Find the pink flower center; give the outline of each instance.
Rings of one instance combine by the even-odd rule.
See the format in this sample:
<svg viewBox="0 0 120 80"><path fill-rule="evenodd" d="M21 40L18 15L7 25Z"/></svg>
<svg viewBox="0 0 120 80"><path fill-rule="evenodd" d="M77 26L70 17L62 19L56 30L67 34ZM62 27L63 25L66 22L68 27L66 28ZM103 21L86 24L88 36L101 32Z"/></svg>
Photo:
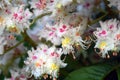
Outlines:
<svg viewBox="0 0 120 80"><path fill-rule="evenodd" d="M59 57L59 54L58 54L54 52L53 53L52 51L51 56Z"/></svg>
<svg viewBox="0 0 120 80"><path fill-rule="evenodd" d="M61 28L60 27L60 32L64 32L65 31Z"/></svg>
<svg viewBox="0 0 120 80"><path fill-rule="evenodd" d="M100 35L98 36L104 36L108 33L104 30L98 34Z"/></svg>
<svg viewBox="0 0 120 80"><path fill-rule="evenodd" d="M84 6L85 8L89 8L90 7L90 3L87 2Z"/></svg>
<svg viewBox="0 0 120 80"><path fill-rule="evenodd" d="M51 36L55 33L53 31L49 33L49 36Z"/></svg>
<svg viewBox="0 0 120 80"><path fill-rule="evenodd" d="M46 52L47 50L48 49L44 49L43 52Z"/></svg>
<svg viewBox="0 0 120 80"><path fill-rule="evenodd" d="M114 25L110 25L109 28L112 29L113 29Z"/></svg>
<svg viewBox="0 0 120 80"><path fill-rule="evenodd" d="M37 59L37 56L32 56L32 58L33 60Z"/></svg>
<svg viewBox="0 0 120 80"><path fill-rule="evenodd" d="M13 16L14 19L17 19L18 15L17 13L14 13Z"/></svg>
<svg viewBox="0 0 120 80"><path fill-rule="evenodd" d="M64 28L62 29L66 29L67 28L66 25L61 26Z"/></svg>

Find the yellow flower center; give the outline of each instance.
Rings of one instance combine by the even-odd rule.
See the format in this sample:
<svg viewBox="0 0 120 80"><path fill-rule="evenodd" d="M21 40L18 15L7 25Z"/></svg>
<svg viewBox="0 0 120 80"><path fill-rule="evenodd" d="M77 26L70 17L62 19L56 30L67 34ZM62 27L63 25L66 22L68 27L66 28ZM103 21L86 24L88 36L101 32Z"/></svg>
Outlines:
<svg viewBox="0 0 120 80"><path fill-rule="evenodd" d="M19 32L18 27L17 29L16 25L10 25L12 26L8 26L8 30L11 32Z"/></svg>
<svg viewBox="0 0 120 80"><path fill-rule="evenodd" d="M59 65L58 67L55 63L52 63L51 66L51 70L58 70L59 69Z"/></svg>
<svg viewBox="0 0 120 80"><path fill-rule="evenodd" d="M55 6L59 9L62 7L62 4L59 3Z"/></svg>
<svg viewBox="0 0 120 80"><path fill-rule="evenodd" d="M102 41L99 46L102 50L103 49L106 47L107 43L104 41Z"/></svg>
<svg viewBox="0 0 120 80"><path fill-rule="evenodd" d="M69 37L65 37L62 41L62 46L65 46L69 44L71 40Z"/></svg>

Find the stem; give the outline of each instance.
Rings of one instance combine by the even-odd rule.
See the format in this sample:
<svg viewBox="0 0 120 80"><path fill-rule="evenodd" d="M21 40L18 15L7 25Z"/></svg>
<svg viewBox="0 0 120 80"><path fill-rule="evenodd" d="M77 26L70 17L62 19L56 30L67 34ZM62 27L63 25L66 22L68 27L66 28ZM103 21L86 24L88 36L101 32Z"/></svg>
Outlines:
<svg viewBox="0 0 120 80"><path fill-rule="evenodd" d="M21 33L23 36L24 37L24 41L25 41L31 44L32 47L33 45L34 49L37 45L29 36L26 31L26 30L22 33Z"/></svg>
<svg viewBox="0 0 120 80"><path fill-rule="evenodd" d="M110 16L114 16L113 15L113 14L117 14L117 16L120 12L119 10L113 9L107 5L109 5L109 4L107 0L103 0L105 4L106 10ZM114 18L115 17L113 17L113 18Z"/></svg>
<svg viewBox="0 0 120 80"><path fill-rule="evenodd" d="M5 64L7 65L3 65L1 66L3 71L3 74L6 75L8 74L8 71L10 67L14 62L15 60L25 54L19 54L19 55L11 57L11 59Z"/></svg>
<svg viewBox="0 0 120 80"><path fill-rule="evenodd" d="M4 51L3 55L4 54L10 51L18 46L22 43L23 43L24 40L21 41L12 47L8 49L5 51Z"/></svg>
<svg viewBox="0 0 120 80"><path fill-rule="evenodd" d="M104 15L96 19L89 23L89 25L95 24L96 23L102 19L109 14L107 13L109 12L107 12L100 10L105 13Z"/></svg>
<svg viewBox="0 0 120 80"><path fill-rule="evenodd" d="M39 19L47 15L49 15L53 13L51 12L47 12L49 13L44 13L38 16L34 19L33 20L30 25L30 29L32 25Z"/></svg>

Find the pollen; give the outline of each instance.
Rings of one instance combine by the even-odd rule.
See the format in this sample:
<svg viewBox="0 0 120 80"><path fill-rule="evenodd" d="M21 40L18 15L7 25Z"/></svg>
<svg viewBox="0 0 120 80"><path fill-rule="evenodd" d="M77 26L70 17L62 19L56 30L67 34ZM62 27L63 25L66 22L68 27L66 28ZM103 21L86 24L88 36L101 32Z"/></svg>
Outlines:
<svg viewBox="0 0 120 80"><path fill-rule="evenodd" d="M60 68L54 63L52 64L51 65L51 70L58 70Z"/></svg>
<svg viewBox="0 0 120 80"><path fill-rule="evenodd" d="M65 37L62 41L62 46L65 46L69 44L71 40L69 37Z"/></svg>
<svg viewBox="0 0 120 80"><path fill-rule="evenodd" d="M107 43L104 41L102 41L99 46L102 50L103 49L106 47Z"/></svg>
<svg viewBox="0 0 120 80"><path fill-rule="evenodd" d="M55 6L59 9L62 7L62 4L59 3Z"/></svg>

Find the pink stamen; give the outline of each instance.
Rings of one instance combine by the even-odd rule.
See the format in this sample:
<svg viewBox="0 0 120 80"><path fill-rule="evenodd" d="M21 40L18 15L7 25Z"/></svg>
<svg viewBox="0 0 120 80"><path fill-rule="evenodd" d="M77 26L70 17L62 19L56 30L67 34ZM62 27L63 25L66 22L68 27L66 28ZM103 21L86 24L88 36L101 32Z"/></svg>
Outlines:
<svg viewBox="0 0 120 80"><path fill-rule="evenodd" d="M20 21L25 17L21 16L18 18L19 20Z"/></svg>
<svg viewBox="0 0 120 80"><path fill-rule="evenodd" d="M56 28L52 28L52 30L56 30Z"/></svg>
<svg viewBox="0 0 120 80"><path fill-rule="evenodd" d="M47 50L48 49L44 49L43 52L46 52Z"/></svg>
<svg viewBox="0 0 120 80"><path fill-rule="evenodd" d="M18 16L18 14L16 13L13 14L14 19L16 19Z"/></svg>
<svg viewBox="0 0 120 80"><path fill-rule="evenodd" d="M106 35L106 31L104 29L100 34L99 32L99 36Z"/></svg>
<svg viewBox="0 0 120 80"><path fill-rule="evenodd" d="M37 8L40 8L41 3L37 3L35 4Z"/></svg>
<svg viewBox="0 0 120 80"><path fill-rule="evenodd" d="M52 51L51 56L59 57L59 54L58 54L54 52L53 53Z"/></svg>
<svg viewBox="0 0 120 80"><path fill-rule="evenodd" d="M115 25L110 25L109 27L111 30L114 26Z"/></svg>
<svg viewBox="0 0 120 80"><path fill-rule="evenodd" d="M51 56L54 56L54 52L53 53L52 51Z"/></svg>
<svg viewBox="0 0 120 80"><path fill-rule="evenodd" d="M65 31L61 28L60 27L60 32L64 32Z"/></svg>
<svg viewBox="0 0 120 80"><path fill-rule="evenodd" d="M55 32L52 32L48 34L50 35L48 36L52 36L54 33Z"/></svg>
<svg viewBox="0 0 120 80"><path fill-rule="evenodd" d="M100 33L102 34L106 34L106 31L104 30Z"/></svg>
<svg viewBox="0 0 120 80"><path fill-rule="evenodd" d="M11 14L11 12L7 9L4 11L8 14Z"/></svg>
<svg viewBox="0 0 120 80"><path fill-rule="evenodd" d="M62 29L66 29L67 28L66 25L61 26L64 28Z"/></svg>
<svg viewBox="0 0 120 80"><path fill-rule="evenodd" d="M32 58L33 60L37 59L37 56L32 56Z"/></svg>

